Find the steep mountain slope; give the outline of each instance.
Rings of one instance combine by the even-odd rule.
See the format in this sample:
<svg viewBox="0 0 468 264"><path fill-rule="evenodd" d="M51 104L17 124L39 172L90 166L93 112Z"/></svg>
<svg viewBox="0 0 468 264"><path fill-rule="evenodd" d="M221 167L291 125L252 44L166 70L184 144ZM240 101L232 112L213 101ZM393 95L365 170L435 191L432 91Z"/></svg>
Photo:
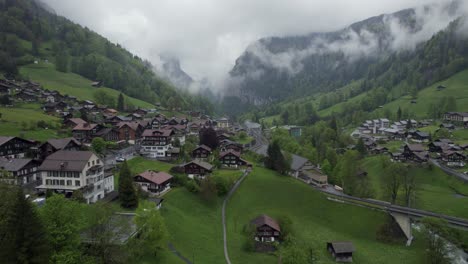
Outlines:
<svg viewBox="0 0 468 264"><path fill-rule="evenodd" d="M161 65L155 67L156 72L158 72L160 76L164 77L166 79L178 88L186 90L194 83L194 81L191 76L186 73L181 67L179 59L173 56L161 55L160 57L161 61Z"/></svg>
<svg viewBox="0 0 468 264"><path fill-rule="evenodd" d="M466 35L462 34L467 20L458 18L464 15L459 6L461 1L455 1L447 5L438 4L417 9L403 10L394 14L377 16L354 24L342 30L326 33L313 33L305 36L285 37L281 38L275 37L262 39L248 47L244 54L238 60L230 73L231 83L229 95L235 95L253 104L263 104L292 97L296 97L334 90L355 80L366 79L358 93L377 87L382 87L389 91L397 85L404 86L402 93L408 93L410 89L420 89L435 81L446 78L467 67L468 47Z"/></svg>
<svg viewBox="0 0 468 264"><path fill-rule="evenodd" d="M173 107L184 107L185 99L171 85L159 78L154 74L152 65L87 28L83 28L63 17L55 15L52 10L38 1L26 0L1 0L0 5L0 63L0 71L9 75L17 75L19 66L30 64L35 60L53 62L57 71L66 72L72 72L91 80L100 81L106 86L151 103L161 100L164 105L172 97Z"/></svg>

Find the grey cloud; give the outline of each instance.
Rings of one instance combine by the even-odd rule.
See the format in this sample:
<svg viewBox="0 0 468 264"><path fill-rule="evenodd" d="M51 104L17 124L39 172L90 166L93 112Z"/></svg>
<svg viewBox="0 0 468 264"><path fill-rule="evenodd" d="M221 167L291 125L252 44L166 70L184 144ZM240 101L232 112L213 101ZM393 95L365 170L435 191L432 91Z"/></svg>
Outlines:
<svg viewBox="0 0 468 264"><path fill-rule="evenodd" d="M390 13L401 9L420 5L426 2L422 0L293 0L224 0L137 0L133 1L123 0L43 0L60 14L92 29L153 63L158 64L159 54L167 53L178 57L184 70L196 79L208 77L215 86L220 86L227 74L246 47L257 39L269 36L281 36L330 31L340 29L353 22L383 13ZM292 62L292 68L285 67L287 71L293 71L301 65L294 66L294 58L283 54L280 58L272 59L272 63ZM351 41L339 47L351 54L355 54L356 46ZM352 40L356 37L353 32L349 32ZM367 45L373 45L370 41Z"/></svg>

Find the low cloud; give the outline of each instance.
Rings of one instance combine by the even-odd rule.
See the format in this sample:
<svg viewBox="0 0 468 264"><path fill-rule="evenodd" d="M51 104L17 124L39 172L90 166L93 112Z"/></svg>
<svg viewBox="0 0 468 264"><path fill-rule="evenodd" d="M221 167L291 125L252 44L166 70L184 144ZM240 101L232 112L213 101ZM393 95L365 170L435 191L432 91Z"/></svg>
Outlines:
<svg viewBox="0 0 468 264"><path fill-rule="evenodd" d="M255 55L262 65L267 65L276 69L281 72L285 72L291 75L295 75L301 71L303 67L302 61L309 56L316 54L334 53L338 52L343 54L350 62L360 58L367 57L379 56L386 51L393 51L414 50L417 45L430 39L433 35L447 27L451 22L460 17L468 15L467 8L468 4L460 2L458 8L449 8L452 2L446 1L441 1L415 7L414 16L402 18L407 20L411 19L415 26L409 26L407 21L402 21L399 17L391 15L385 15L383 19L383 27L378 30L383 30L389 33L382 39L378 32L374 33L369 29L364 28L358 31L349 27L344 29L338 40L331 41L323 37L314 38L307 47L303 49L289 49L279 52L271 52L268 46L268 41L254 43L248 47L247 51ZM462 20L463 26L461 31L466 33L467 23L466 19ZM254 76L248 73L246 77L255 79L259 77L256 72ZM257 66L254 62L249 70L254 70Z"/></svg>
<svg viewBox="0 0 468 264"><path fill-rule="evenodd" d="M281 0L227 0L223 1L213 0L138 0L134 1L122 0L42 0L55 9L57 13L88 27L123 46L139 56L157 64L160 54L168 53L179 58L182 68L195 79L199 80L208 77L215 87L221 87L226 76L234 65L235 61L250 44L259 39L270 36L302 35L312 32L324 32L337 30L357 21L383 13L388 13L423 4L425 0L296 0L285 1ZM350 42L342 47L349 54L355 54L356 47ZM294 58L285 55L278 59L272 59L272 63L281 63L281 61L294 61ZM294 72L299 66L285 67L285 70Z"/></svg>

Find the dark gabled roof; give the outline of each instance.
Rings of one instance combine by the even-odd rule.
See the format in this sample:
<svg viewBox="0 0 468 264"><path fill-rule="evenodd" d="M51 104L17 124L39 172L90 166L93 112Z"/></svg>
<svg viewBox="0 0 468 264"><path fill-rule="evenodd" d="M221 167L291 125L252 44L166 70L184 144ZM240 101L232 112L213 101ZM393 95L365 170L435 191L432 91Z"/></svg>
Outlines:
<svg viewBox="0 0 468 264"><path fill-rule="evenodd" d="M92 130L98 126L98 124L82 123L78 124L71 130L76 131L87 131Z"/></svg>
<svg viewBox="0 0 468 264"><path fill-rule="evenodd" d="M58 170L65 171L75 171L80 172L84 169L87 164L88 160L92 157L93 153L89 151L65 151L61 150L54 153L47 157L39 168L39 170L44 171L54 171Z"/></svg>
<svg viewBox="0 0 468 264"><path fill-rule="evenodd" d="M355 249L354 245L350 242L344 242L334 241L332 242L327 242L328 245L331 245L335 253L351 253L357 250Z"/></svg>
<svg viewBox="0 0 468 264"><path fill-rule="evenodd" d="M429 134L425 132L417 131L414 133L420 137L424 138L428 138L429 136Z"/></svg>
<svg viewBox="0 0 468 264"><path fill-rule="evenodd" d="M211 152L213 150L211 148L203 144L198 146L195 148L195 150L201 148L207 151Z"/></svg>
<svg viewBox="0 0 468 264"><path fill-rule="evenodd" d="M32 144L33 143L35 142L21 138L17 137L5 136L0 136L0 146L10 141L10 140L15 139L15 138L20 140L25 141Z"/></svg>
<svg viewBox="0 0 468 264"><path fill-rule="evenodd" d="M20 170L32 161L32 159L8 159L0 158L0 169L4 169L4 170L12 172Z"/></svg>
<svg viewBox="0 0 468 264"><path fill-rule="evenodd" d="M133 177L137 177L140 176L149 181L158 185L163 183L173 178L173 176L165 172L157 172L148 170L135 176Z"/></svg>
<svg viewBox="0 0 468 264"><path fill-rule="evenodd" d="M156 130L150 129L146 129L142 134L143 137L147 137L158 136L168 137L172 135L173 134L173 130L165 129L159 129L161 130L155 129Z"/></svg>
<svg viewBox="0 0 468 264"><path fill-rule="evenodd" d="M197 165L207 170L212 170L213 167L214 166L209 163L199 160L193 160L189 162L183 165L181 165L185 167L187 165L192 163Z"/></svg>
<svg viewBox="0 0 468 264"><path fill-rule="evenodd" d="M305 165L308 161L308 159L294 154L292 154L291 157L292 157L291 166L290 165L291 170L297 171L298 170Z"/></svg>
<svg viewBox="0 0 468 264"><path fill-rule="evenodd" d="M75 138L71 137L70 138L54 139L50 139L46 142L48 143L54 147L55 149L59 150L63 149L71 142L75 143L76 145L81 146L81 143L76 140Z"/></svg>
<svg viewBox="0 0 468 264"><path fill-rule="evenodd" d="M415 152L421 152L425 150L423 145L421 144L407 144L406 146L408 147L410 151Z"/></svg>
<svg viewBox="0 0 468 264"><path fill-rule="evenodd" d="M281 232L281 230L279 224L272 218L268 216L263 214L256 218L251 221L251 223L255 225L256 227L260 227L264 225L266 225L270 227L279 232Z"/></svg>
<svg viewBox="0 0 468 264"><path fill-rule="evenodd" d="M468 117L468 112L448 112L445 114L454 115L458 115L464 117Z"/></svg>
<svg viewBox="0 0 468 264"><path fill-rule="evenodd" d="M117 126L119 129L125 126L127 126L133 130L135 131L141 126L140 123L136 122L119 122L117 125Z"/></svg>
<svg viewBox="0 0 468 264"><path fill-rule="evenodd" d="M102 136L104 136L113 131L115 131L117 133L119 132L117 131L113 128L109 128L105 127L105 128L100 129L95 135L99 137Z"/></svg>
<svg viewBox="0 0 468 264"><path fill-rule="evenodd" d="M220 153L219 158L223 158L225 156L229 154L231 154L239 158L240 158L241 154L240 153L233 150L227 150L227 151Z"/></svg>

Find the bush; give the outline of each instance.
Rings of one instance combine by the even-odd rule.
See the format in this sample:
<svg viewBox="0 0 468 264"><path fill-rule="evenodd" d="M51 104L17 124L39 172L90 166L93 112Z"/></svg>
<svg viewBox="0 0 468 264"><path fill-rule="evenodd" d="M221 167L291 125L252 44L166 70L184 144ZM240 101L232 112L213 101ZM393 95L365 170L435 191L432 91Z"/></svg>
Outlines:
<svg viewBox="0 0 468 264"><path fill-rule="evenodd" d="M185 186L189 192L195 193L199 193L200 189L199 185L193 180L188 180L185 185Z"/></svg>
<svg viewBox="0 0 468 264"><path fill-rule="evenodd" d="M47 121L46 123L44 120L40 120L38 121L37 122L37 127L44 129L48 127Z"/></svg>
<svg viewBox="0 0 468 264"><path fill-rule="evenodd" d="M379 241L386 243L395 243L404 240L405 236L398 224L395 221L392 216L387 216L385 221L378 229L376 233L376 239Z"/></svg>
<svg viewBox="0 0 468 264"><path fill-rule="evenodd" d="M183 174L175 173L171 172L173 176L173 178L172 185L177 186L186 186L187 182L188 182L188 178L184 175Z"/></svg>
<svg viewBox="0 0 468 264"><path fill-rule="evenodd" d="M218 176L212 176L212 178L216 186L218 196L222 196L226 195L229 191L233 183L229 178Z"/></svg>

